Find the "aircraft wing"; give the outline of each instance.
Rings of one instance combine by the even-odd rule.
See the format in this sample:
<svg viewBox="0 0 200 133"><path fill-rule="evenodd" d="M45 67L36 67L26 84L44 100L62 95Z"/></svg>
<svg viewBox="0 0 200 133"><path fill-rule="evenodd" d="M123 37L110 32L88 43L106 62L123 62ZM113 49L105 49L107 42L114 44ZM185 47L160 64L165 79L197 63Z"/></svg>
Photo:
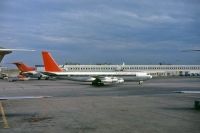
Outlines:
<svg viewBox="0 0 200 133"><path fill-rule="evenodd" d="M48 98L52 96L16 96L14 97L0 97L0 101L3 100L15 100L28 99L35 99Z"/></svg>
<svg viewBox="0 0 200 133"><path fill-rule="evenodd" d="M2 61L3 57L7 54L9 54L13 52L11 51L35 51L35 50L21 49L7 49L0 47L0 63Z"/></svg>
<svg viewBox="0 0 200 133"><path fill-rule="evenodd" d="M51 72L40 72L43 74L49 76L60 76L56 74L57 73Z"/></svg>
<svg viewBox="0 0 200 133"><path fill-rule="evenodd" d="M8 49L0 48L0 51L6 51L4 52L9 51L34 51L36 50L23 49Z"/></svg>
<svg viewBox="0 0 200 133"><path fill-rule="evenodd" d="M23 75L28 77L31 76L39 74L40 73L38 73L35 71L30 71L26 72L21 72L22 74Z"/></svg>
<svg viewBox="0 0 200 133"><path fill-rule="evenodd" d="M13 51L3 51L1 48L0 51L0 63L1 61L7 53L8 54L9 54Z"/></svg>

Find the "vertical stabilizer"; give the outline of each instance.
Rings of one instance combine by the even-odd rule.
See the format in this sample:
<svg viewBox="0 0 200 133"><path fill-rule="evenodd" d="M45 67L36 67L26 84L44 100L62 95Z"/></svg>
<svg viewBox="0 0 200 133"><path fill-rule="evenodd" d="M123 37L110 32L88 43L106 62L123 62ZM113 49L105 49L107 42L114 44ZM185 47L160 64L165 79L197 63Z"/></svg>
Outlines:
<svg viewBox="0 0 200 133"><path fill-rule="evenodd" d="M12 64L15 64L21 72L35 71L35 68L33 67L28 66L25 64L21 62L15 62Z"/></svg>
<svg viewBox="0 0 200 133"><path fill-rule="evenodd" d="M58 65L49 52L45 51L42 51L43 63L44 63L45 71L54 72L62 72L61 67L60 69Z"/></svg>

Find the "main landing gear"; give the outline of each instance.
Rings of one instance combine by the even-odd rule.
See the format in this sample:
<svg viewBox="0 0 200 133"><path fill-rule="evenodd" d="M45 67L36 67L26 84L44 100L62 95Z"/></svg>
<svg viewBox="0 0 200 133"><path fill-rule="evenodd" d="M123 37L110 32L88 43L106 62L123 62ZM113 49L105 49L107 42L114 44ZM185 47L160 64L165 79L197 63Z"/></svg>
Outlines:
<svg viewBox="0 0 200 133"><path fill-rule="evenodd" d="M138 85L142 85L143 83L143 81L139 81Z"/></svg>
<svg viewBox="0 0 200 133"><path fill-rule="evenodd" d="M93 82L92 80L92 85L95 86L104 86L104 83L98 78L96 78Z"/></svg>

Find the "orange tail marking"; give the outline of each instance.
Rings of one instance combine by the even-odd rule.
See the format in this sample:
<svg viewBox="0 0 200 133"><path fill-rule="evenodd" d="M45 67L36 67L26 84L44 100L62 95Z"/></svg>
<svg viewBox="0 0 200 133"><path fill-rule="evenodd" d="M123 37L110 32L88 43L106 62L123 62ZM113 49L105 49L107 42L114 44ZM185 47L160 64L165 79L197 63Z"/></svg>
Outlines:
<svg viewBox="0 0 200 133"><path fill-rule="evenodd" d="M49 52L45 51L42 51L43 63L44 63L45 71L54 72L62 72L62 70L61 67L60 69L58 65Z"/></svg>
<svg viewBox="0 0 200 133"><path fill-rule="evenodd" d="M18 68L20 71L25 72L30 71L34 71L36 69L34 67L30 67L21 62L15 62L12 64L15 64Z"/></svg>

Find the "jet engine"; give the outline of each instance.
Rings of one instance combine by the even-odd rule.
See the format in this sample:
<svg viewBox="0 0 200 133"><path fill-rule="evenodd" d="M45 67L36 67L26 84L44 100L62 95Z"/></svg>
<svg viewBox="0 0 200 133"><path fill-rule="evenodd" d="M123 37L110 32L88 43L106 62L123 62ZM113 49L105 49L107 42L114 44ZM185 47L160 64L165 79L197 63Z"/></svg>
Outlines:
<svg viewBox="0 0 200 133"><path fill-rule="evenodd" d="M105 78L101 79L101 82L104 83L124 83L124 79L123 78L113 77L103 77Z"/></svg>
<svg viewBox="0 0 200 133"><path fill-rule="evenodd" d="M96 78L93 82L92 80L92 85L97 86L102 86L106 84L117 84L124 83L124 79L123 78L111 77L103 77L101 78Z"/></svg>

